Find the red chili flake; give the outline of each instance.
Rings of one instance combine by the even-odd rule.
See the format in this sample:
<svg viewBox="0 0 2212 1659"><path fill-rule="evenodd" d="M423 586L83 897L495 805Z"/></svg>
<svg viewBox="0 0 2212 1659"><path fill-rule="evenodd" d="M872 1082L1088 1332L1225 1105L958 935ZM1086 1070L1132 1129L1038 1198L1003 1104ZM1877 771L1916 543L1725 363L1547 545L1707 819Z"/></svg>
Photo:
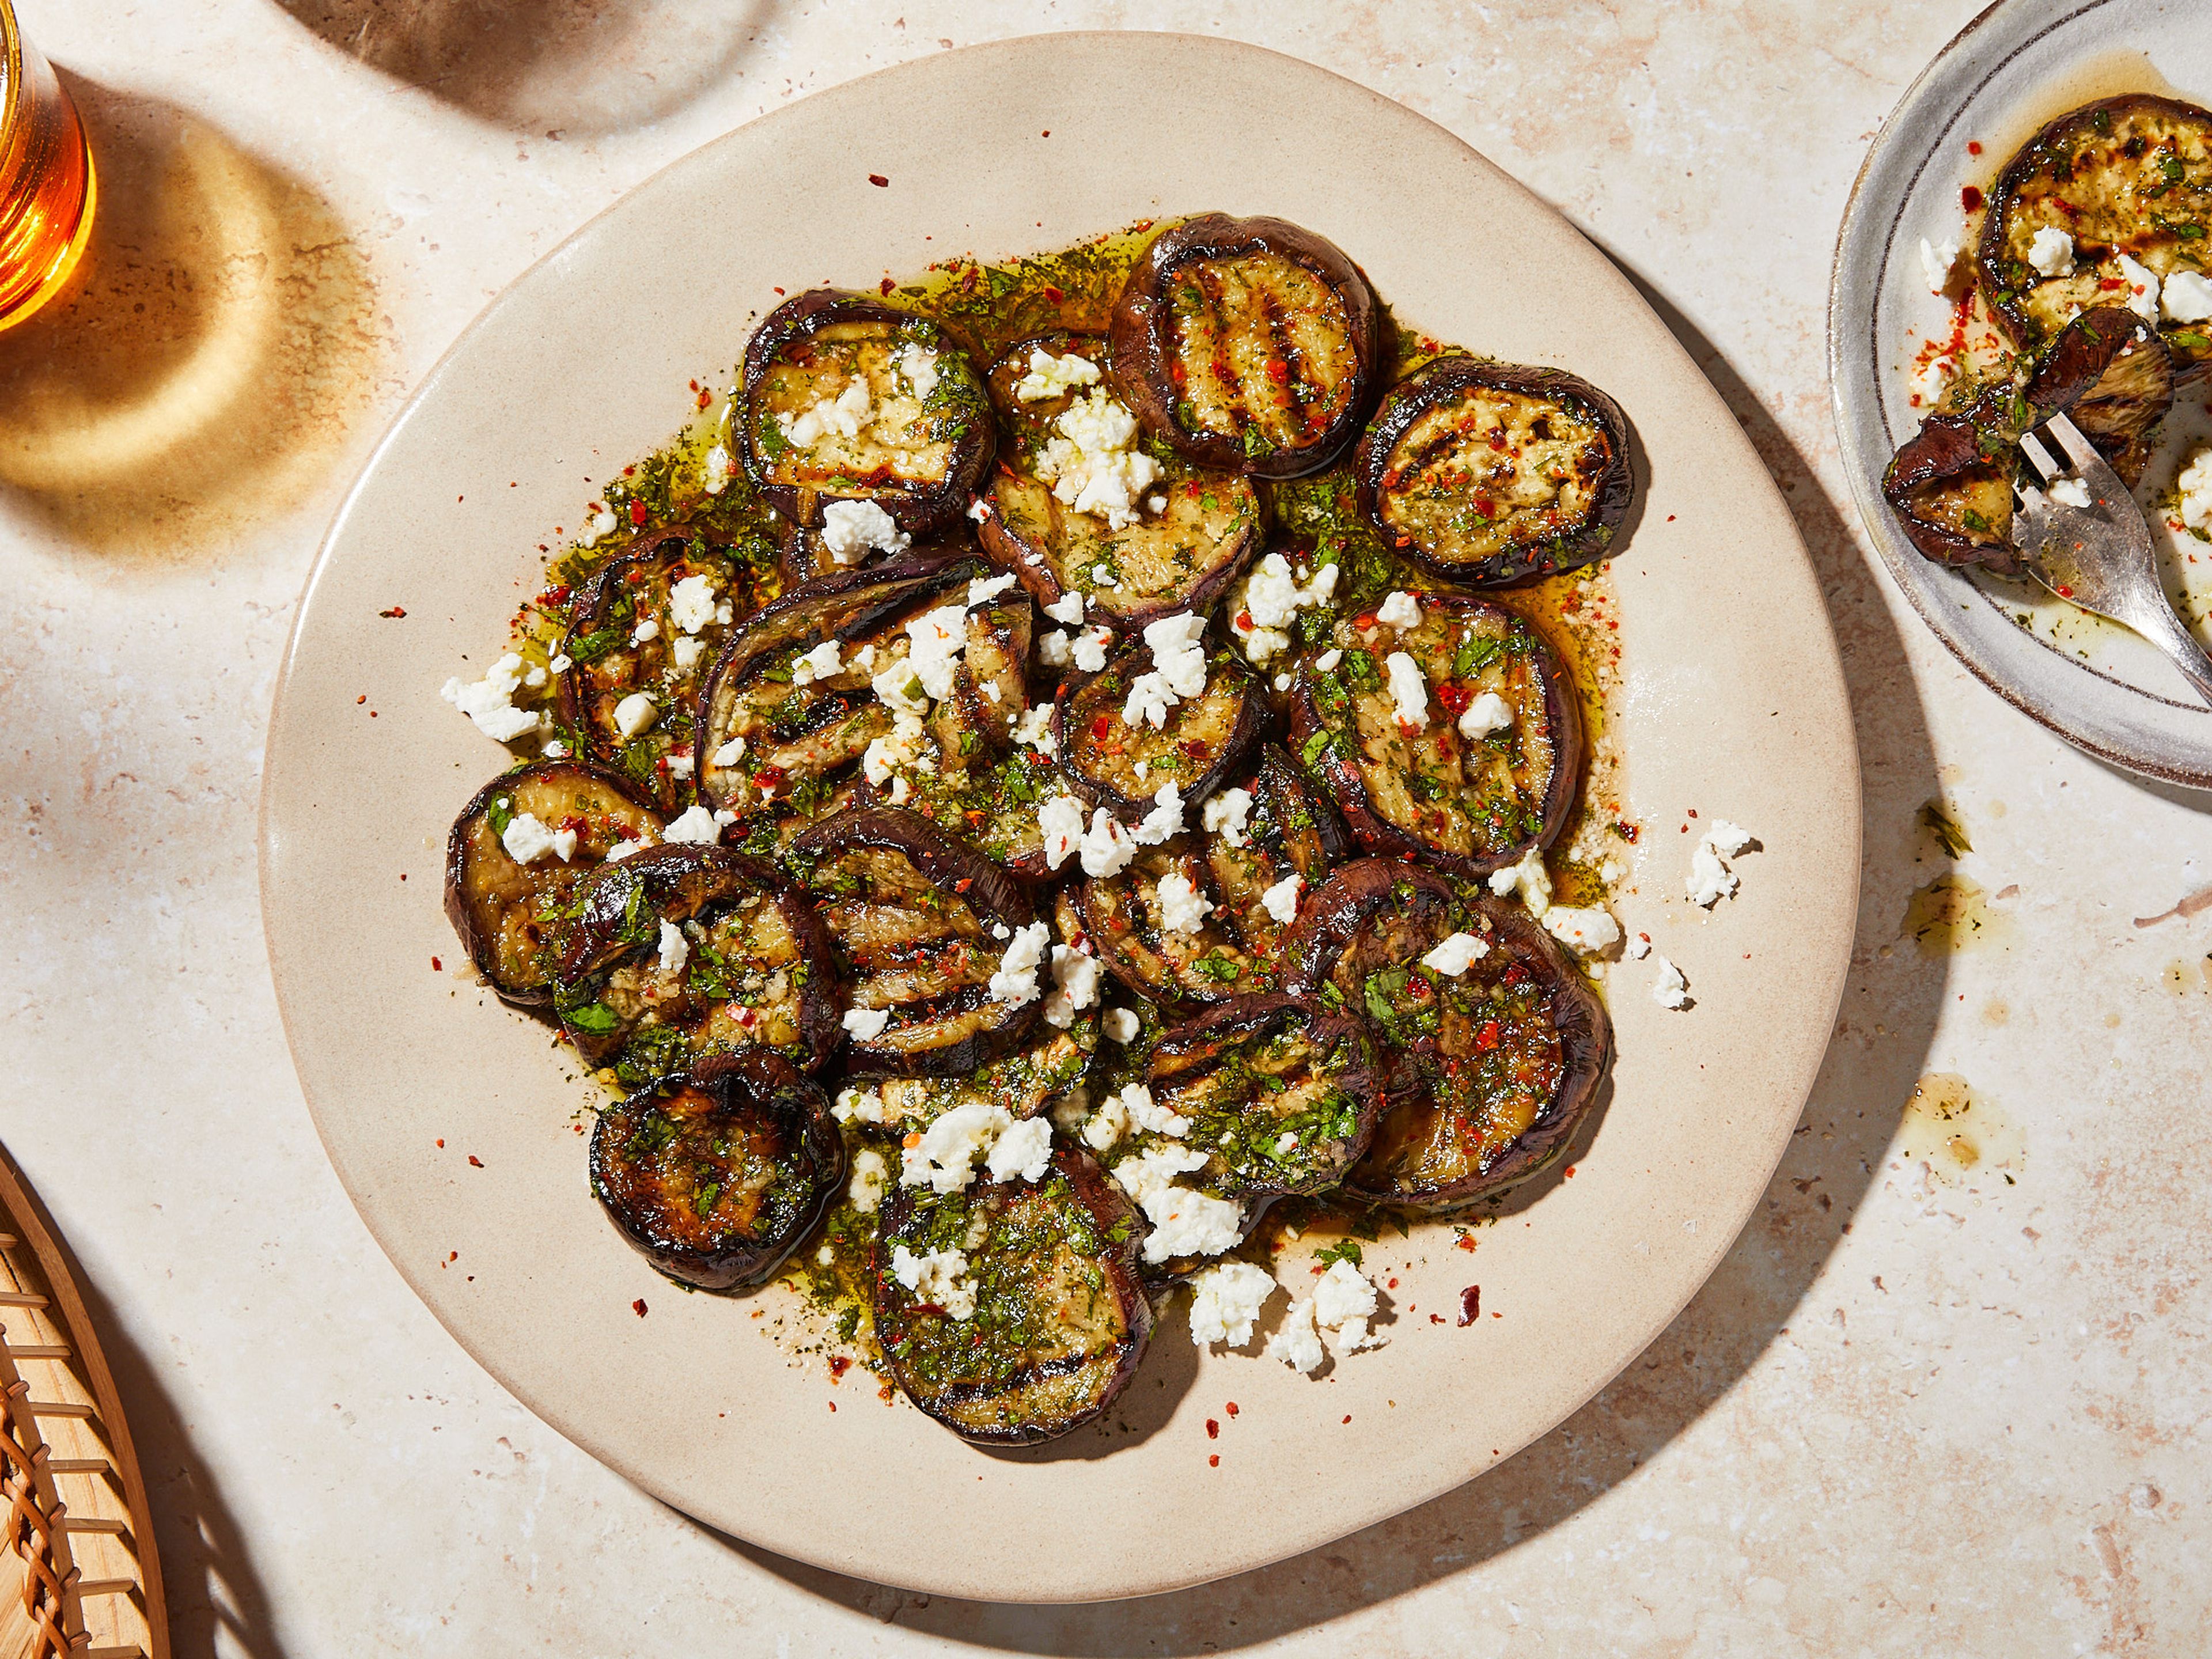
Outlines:
<svg viewBox="0 0 2212 1659"><path fill-rule="evenodd" d="M486 1167L476 1155L471 1154L467 1160L471 1166L480 1169Z"/></svg>
<svg viewBox="0 0 2212 1659"><path fill-rule="evenodd" d="M1440 683L1437 689L1438 701L1447 712L1455 716L1463 712L1472 702L1473 693L1468 687L1454 682Z"/></svg>
<svg viewBox="0 0 2212 1659"><path fill-rule="evenodd" d="M445 1145L444 1138L438 1138L435 1141L435 1146L441 1150Z"/></svg>
<svg viewBox="0 0 2212 1659"><path fill-rule="evenodd" d="M442 972L442 965L441 958L437 955L433 955L430 959L432 968L434 972Z"/></svg>
<svg viewBox="0 0 2212 1659"><path fill-rule="evenodd" d="M1349 1425L1352 1419L1350 1414L1347 1414L1343 1417L1342 1421L1342 1425Z"/></svg>
<svg viewBox="0 0 2212 1659"><path fill-rule="evenodd" d="M837 1408L836 1401L826 1402L831 1413L835 1413Z"/></svg>
<svg viewBox="0 0 2212 1659"><path fill-rule="evenodd" d="M1206 1422L1206 1429L1209 1438L1218 1438L1220 1431L1220 1425L1218 1420L1209 1418Z"/></svg>
<svg viewBox="0 0 2212 1659"><path fill-rule="evenodd" d="M1102 714L1094 720L1092 729L1092 738L1094 741L1103 742L1111 732L1111 716Z"/></svg>
<svg viewBox="0 0 2212 1659"><path fill-rule="evenodd" d="M1689 809L1686 813L1687 817L1692 819L1695 819L1699 816L1695 809Z"/></svg>
<svg viewBox="0 0 2212 1659"><path fill-rule="evenodd" d="M1210 1455L1208 1461L1210 1468L1218 1468L1220 1461L1218 1454Z"/></svg>
<svg viewBox="0 0 2212 1659"><path fill-rule="evenodd" d="M1571 1164L1565 1167L1564 1174L1566 1178L1572 1178L1577 1171L1577 1166Z"/></svg>
<svg viewBox="0 0 2212 1659"><path fill-rule="evenodd" d="M836 1383L853 1363L849 1356L837 1355L830 1357L830 1368L832 1382Z"/></svg>
<svg viewBox="0 0 2212 1659"><path fill-rule="evenodd" d="M1972 155L1979 156L1983 152L1983 146L1979 141L1969 141L1967 147L1968 153Z"/></svg>
<svg viewBox="0 0 2212 1659"><path fill-rule="evenodd" d="M380 617L392 619L404 618L407 614L404 607L395 606L380 611Z"/></svg>
<svg viewBox="0 0 2212 1659"><path fill-rule="evenodd" d="M1626 821L1618 821L1613 827L1624 840L1632 844L1637 842L1640 834L1639 826Z"/></svg>
<svg viewBox="0 0 2212 1659"><path fill-rule="evenodd" d="M356 697L356 706L366 703L366 696L363 694Z"/></svg>
<svg viewBox="0 0 2212 1659"><path fill-rule="evenodd" d="M962 878L954 883L955 891L963 895L969 891L972 885L973 878Z"/></svg>
<svg viewBox="0 0 2212 1659"><path fill-rule="evenodd" d="M752 781L756 787L766 790L780 788L786 781L787 774L785 769L773 766L765 766L757 770L752 776Z"/></svg>
<svg viewBox="0 0 2212 1659"><path fill-rule="evenodd" d="M648 1311L647 1305L644 1299L641 1297L633 1301L631 1304L632 1310L638 1317L644 1318Z"/></svg>
<svg viewBox="0 0 2212 1659"><path fill-rule="evenodd" d="M2073 596L2073 591L2069 586L2061 585L2055 589L2060 597L2070 599Z"/></svg>
<svg viewBox="0 0 2212 1659"><path fill-rule="evenodd" d="M1179 386L1187 383L1188 373L1186 366L1178 359L1170 365L1170 374L1173 382Z"/></svg>
<svg viewBox="0 0 2212 1659"><path fill-rule="evenodd" d="M547 587L538 597L537 603L542 605L559 605L566 603L571 593L571 588L565 583Z"/></svg>
<svg viewBox="0 0 2212 1659"><path fill-rule="evenodd" d="M887 177L878 174L872 173L867 175L869 183L877 187L887 187L890 182Z"/></svg>
<svg viewBox="0 0 2212 1659"><path fill-rule="evenodd" d="M1493 519L1496 515L1496 507L1494 501L1491 498L1478 495L1475 503L1478 514L1485 519Z"/></svg>
<svg viewBox="0 0 2212 1659"><path fill-rule="evenodd" d="M1198 740L1185 740L1178 743L1176 746L1180 753L1188 759L1202 763L1208 759L1211 752L1208 744Z"/></svg>
<svg viewBox="0 0 2212 1659"><path fill-rule="evenodd" d="M1477 1049L1487 1051L1498 1048L1501 1041L1499 1023L1494 1018L1486 1021L1478 1034L1476 1042Z"/></svg>
<svg viewBox="0 0 2212 1659"><path fill-rule="evenodd" d="M702 410L709 407L712 401L712 392L702 389L696 395L696 407Z"/></svg>
<svg viewBox="0 0 2212 1659"><path fill-rule="evenodd" d="M688 381L689 388L696 392L701 389L697 380L694 378Z"/></svg>
<svg viewBox="0 0 2212 1659"><path fill-rule="evenodd" d="M1373 629L1378 625L1378 617L1372 612L1368 612L1354 618L1352 623L1353 629L1363 631Z"/></svg>
<svg viewBox="0 0 2212 1659"><path fill-rule="evenodd" d="M1042 289L1044 295L1050 303L1055 306L1062 305L1065 301L1065 295L1063 291L1056 286L1048 284Z"/></svg>
<svg viewBox="0 0 2212 1659"><path fill-rule="evenodd" d="M1269 380L1279 385L1287 384L1289 374L1289 367L1286 362L1281 359L1269 359L1266 365L1266 373Z"/></svg>
<svg viewBox="0 0 2212 1659"><path fill-rule="evenodd" d="M1233 1401L1226 1403L1225 1409L1229 1416L1233 1419L1239 1414L1239 1407Z"/></svg>
<svg viewBox="0 0 2212 1659"><path fill-rule="evenodd" d="M641 499L633 498L629 504L629 516L633 525L641 526L645 524L648 516L646 506Z"/></svg>
<svg viewBox="0 0 2212 1659"><path fill-rule="evenodd" d="M1398 1287L1399 1282L1398 1278L1393 1277L1387 1280L1387 1288L1395 1289Z"/></svg>
<svg viewBox="0 0 2212 1659"><path fill-rule="evenodd" d="M893 278L887 276L880 280L879 291L882 295L887 297L894 291L896 285Z"/></svg>
<svg viewBox="0 0 2212 1659"><path fill-rule="evenodd" d="M1432 1314L1429 1316L1431 1323L1437 1323L1440 1324L1445 1322L1443 1316Z"/></svg>
<svg viewBox="0 0 2212 1659"><path fill-rule="evenodd" d="M1960 192L1961 207L1969 212L1979 210L1984 204L1984 195L1980 189L1972 185L1962 186Z"/></svg>
<svg viewBox="0 0 2212 1659"><path fill-rule="evenodd" d="M1474 1323L1480 1315L1480 1285L1467 1286L1462 1292L1462 1315L1457 1322L1461 1328L1465 1328Z"/></svg>

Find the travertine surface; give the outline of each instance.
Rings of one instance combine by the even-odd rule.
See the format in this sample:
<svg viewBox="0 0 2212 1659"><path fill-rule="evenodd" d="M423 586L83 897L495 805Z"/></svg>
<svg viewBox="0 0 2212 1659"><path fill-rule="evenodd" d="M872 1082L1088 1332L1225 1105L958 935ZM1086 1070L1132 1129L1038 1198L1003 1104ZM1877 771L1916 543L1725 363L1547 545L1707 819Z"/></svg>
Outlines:
<svg viewBox="0 0 2212 1659"><path fill-rule="evenodd" d="M82 295L0 343L0 786L3 1134L111 1304L114 1358L142 1439L182 1653L902 1654L963 1648L1083 1655L1275 1649L1307 1653L2196 1654L2212 1620L2208 1296L2200 1239L2212 913L2167 914L2212 880L2207 803L2148 787L2075 755L1974 685L1911 618L1860 542L1829 433L1820 345L1828 252L1862 149L1905 83L1975 9L1974 0L1507 0L1497 4L791 3L771 0L18 0L27 27L72 79L100 143L107 216ZM1057 1611L929 1601L802 1569L705 1534L606 1473L515 1407L431 1321L372 1244L324 1160L285 1056L256 916L257 764L276 667L319 532L386 417L488 297L634 182L734 123L866 70L1003 33L1098 25L1213 30L1310 58L1431 114L1548 196L1637 276L1723 389L1786 489L1819 563L1859 709L1869 838L1856 966L1828 1062L1760 1217L1677 1325L1563 1428L1472 1487L1308 1558L1159 1601ZM1918 816L1940 794L1966 830L1955 949L1912 896L1952 868ZM1914 1089L1935 1101L1969 1085L1981 1162L1962 1171Z"/></svg>

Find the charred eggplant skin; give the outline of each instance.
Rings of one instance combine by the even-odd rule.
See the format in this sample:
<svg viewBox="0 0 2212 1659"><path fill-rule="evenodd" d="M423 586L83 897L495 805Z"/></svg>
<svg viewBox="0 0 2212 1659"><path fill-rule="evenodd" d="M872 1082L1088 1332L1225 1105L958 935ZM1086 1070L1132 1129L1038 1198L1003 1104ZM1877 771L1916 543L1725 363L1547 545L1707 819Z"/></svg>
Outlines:
<svg viewBox="0 0 2212 1659"><path fill-rule="evenodd" d="M1152 811L1158 790L1173 781L1188 811L1223 786L1249 757L1268 727L1273 714L1262 680L1241 658L1223 649L1208 649L1206 687L1198 698L1183 700L1168 712L1165 727L1131 726L1123 715L1131 686L1155 665L1152 648L1139 642L1127 647L1100 672L1058 700L1053 721L1063 773L1078 797L1133 823ZM1207 737L1177 738L1199 708L1229 715L1224 727ZM1159 750L1144 779L1111 763L1128 753Z"/></svg>
<svg viewBox="0 0 2212 1659"><path fill-rule="evenodd" d="M1030 1446L1057 1438L1098 1418L1133 1377L1153 1331L1153 1312L1139 1273L1138 1254L1146 1230L1143 1217L1096 1160L1078 1147L1056 1146L1045 1182L977 1182L964 1193L935 1203L902 1186L883 1200L873 1297L874 1323L893 1377L918 1408L972 1443L987 1446ZM943 1308L921 1303L896 1279L896 1248L931 1245L930 1228L947 1206L959 1220L973 1219L977 1204L990 1204L994 1217L1019 1206L1041 1210L999 1271L973 1257L969 1270L984 1265L976 1316L956 1322ZM1052 1354L1050 1342L1024 1341L1027 1326L1042 1315L1022 1294L1066 1257L1079 1283L1062 1283L1053 1313L1079 1312L1099 1322L1101 1343ZM940 1346L931 1340L939 1330L964 1339ZM1019 1352L993 1352L1000 1343L1018 1346Z"/></svg>
<svg viewBox="0 0 2212 1659"><path fill-rule="evenodd" d="M1112 388L1146 427L1194 463L1265 478L1291 478L1321 470L1337 459L1354 441L1378 386L1384 356L1380 306L1364 273L1339 247L1314 233L1280 219L1208 214L1174 227L1156 237L1133 270L1115 307L1109 330ZM1228 262L1255 256L1272 256L1299 269L1333 297L1341 313L1338 325L1352 361L1336 385L1309 385L1304 352L1284 350L1279 337L1272 338L1267 376L1278 387L1308 391L1332 404L1324 421L1291 442L1274 442L1240 415L1237 432L1201 428L1183 418L1188 401L1179 387L1176 313L1172 290L1188 266ZM1275 337L1281 319L1270 315L1268 332Z"/></svg>
<svg viewBox="0 0 2212 1659"><path fill-rule="evenodd" d="M591 1142L590 1176L592 1189L617 1230L664 1275L703 1289L730 1291L763 1285L818 1221L845 1176L845 1149L820 1088L774 1055L748 1054L712 1057L686 1073L649 1085L600 1115Z"/></svg>
<svg viewBox="0 0 2212 1659"><path fill-rule="evenodd" d="M743 364L744 401L741 450L746 469L763 500L794 525L818 526L823 498L873 500L910 536L954 525L989 471L996 432L978 377L963 353L928 319L881 304L874 295L823 288L794 296L769 313L749 340ZM912 339L939 356L940 374L951 380L947 410L937 417L950 452L943 477L933 482L904 479L893 475L843 483L826 491L779 477L770 449L782 441L764 401L766 382L777 361L809 352L825 331L848 325L872 325Z"/></svg>
<svg viewBox="0 0 2212 1659"><path fill-rule="evenodd" d="M1434 360L1392 388L1362 438L1353 459L1358 507L1386 542L1435 576L1465 586L1484 587L1535 580L1579 568L1610 553L1634 499L1634 483L1627 418L1613 399L1583 378L1554 368L1507 365L1449 355ZM1421 530L1401 519L1395 505L1403 478L1432 459L1408 444L1419 422L1438 408L1486 394L1500 399L1510 411L1534 409L1519 444L1552 441L1544 410L1553 409L1589 428L1572 453L1570 482L1581 497L1575 509L1519 507L1509 500L1481 513L1486 499L1471 477L1442 486L1467 497L1466 511L1480 515L1483 528L1462 542L1431 524ZM1502 423L1482 453L1498 454L1500 467L1521 458L1521 447L1509 448Z"/></svg>
<svg viewBox="0 0 2212 1659"><path fill-rule="evenodd" d="M629 781L602 767L575 761L536 763L506 774L480 789L457 817L448 836L443 899L445 913L477 970L501 999L517 1006L541 1007L553 1001L550 977L537 968L502 960L501 920L489 887L495 877L512 881L507 868L525 874L528 893L517 895L514 902L530 902L542 893L570 886L588 874L598 860L552 862L543 866L515 865L501 843L500 804L534 787L574 786L580 798L592 796L603 801L605 814L634 835L659 834L660 815L636 799ZM549 932L542 935L543 948L550 953L558 947ZM524 928L535 933L537 923L526 920Z"/></svg>

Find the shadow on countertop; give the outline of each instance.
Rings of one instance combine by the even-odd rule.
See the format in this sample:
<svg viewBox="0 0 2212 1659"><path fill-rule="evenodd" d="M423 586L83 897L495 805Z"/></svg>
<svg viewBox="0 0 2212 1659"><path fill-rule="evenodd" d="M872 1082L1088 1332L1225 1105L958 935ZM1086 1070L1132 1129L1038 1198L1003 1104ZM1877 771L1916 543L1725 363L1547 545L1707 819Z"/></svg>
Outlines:
<svg viewBox="0 0 2212 1659"><path fill-rule="evenodd" d="M1211 1653L1243 1649L1338 1619L1467 1571L1559 1524L1628 1478L1734 1387L1795 1317L1873 1182L1929 1053L1948 977L1948 959L1905 938L1905 886L1919 854L1919 880L1944 868L1917 822L1921 804L1940 793L1933 750L1903 645L1872 567L1807 461L1714 346L1665 299L1628 273L1721 393L1782 489L1809 550L1841 647L1860 749L1866 840L1852 961L1838 1024L1802 1120L1759 1208L1717 1269L1680 1316L1607 1387L1555 1430L1480 1479L1397 1517L1293 1559L1187 1591L1132 1601L1035 1607L922 1596L798 1564L739 1542L731 1547L790 1583L874 1618L962 1643L1013 1652L1076 1656Z"/></svg>
<svg viewBox="0 0 2212 1659"><path fill-rule="evenodd" d="M774 0L717 6L690 0L278 0L293 19L337 50L472 115L531 134L592 136L641 127L676 112L726 76L774 13Z"/></svg>

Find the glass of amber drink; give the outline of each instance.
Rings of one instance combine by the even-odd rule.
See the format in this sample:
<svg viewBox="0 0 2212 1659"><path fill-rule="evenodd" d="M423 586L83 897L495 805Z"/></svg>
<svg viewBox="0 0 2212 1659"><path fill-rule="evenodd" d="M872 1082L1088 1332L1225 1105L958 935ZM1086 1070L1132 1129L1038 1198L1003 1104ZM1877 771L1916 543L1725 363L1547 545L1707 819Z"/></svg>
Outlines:
<svg viewBox="0 0 2212 1659"><path fill-rule="evenodd" d="M47 61L21 34L10 0L0 0L0 331L24 320L62 289L82 252L94 220L95 185L93 161L78 115Z"/></svg>

